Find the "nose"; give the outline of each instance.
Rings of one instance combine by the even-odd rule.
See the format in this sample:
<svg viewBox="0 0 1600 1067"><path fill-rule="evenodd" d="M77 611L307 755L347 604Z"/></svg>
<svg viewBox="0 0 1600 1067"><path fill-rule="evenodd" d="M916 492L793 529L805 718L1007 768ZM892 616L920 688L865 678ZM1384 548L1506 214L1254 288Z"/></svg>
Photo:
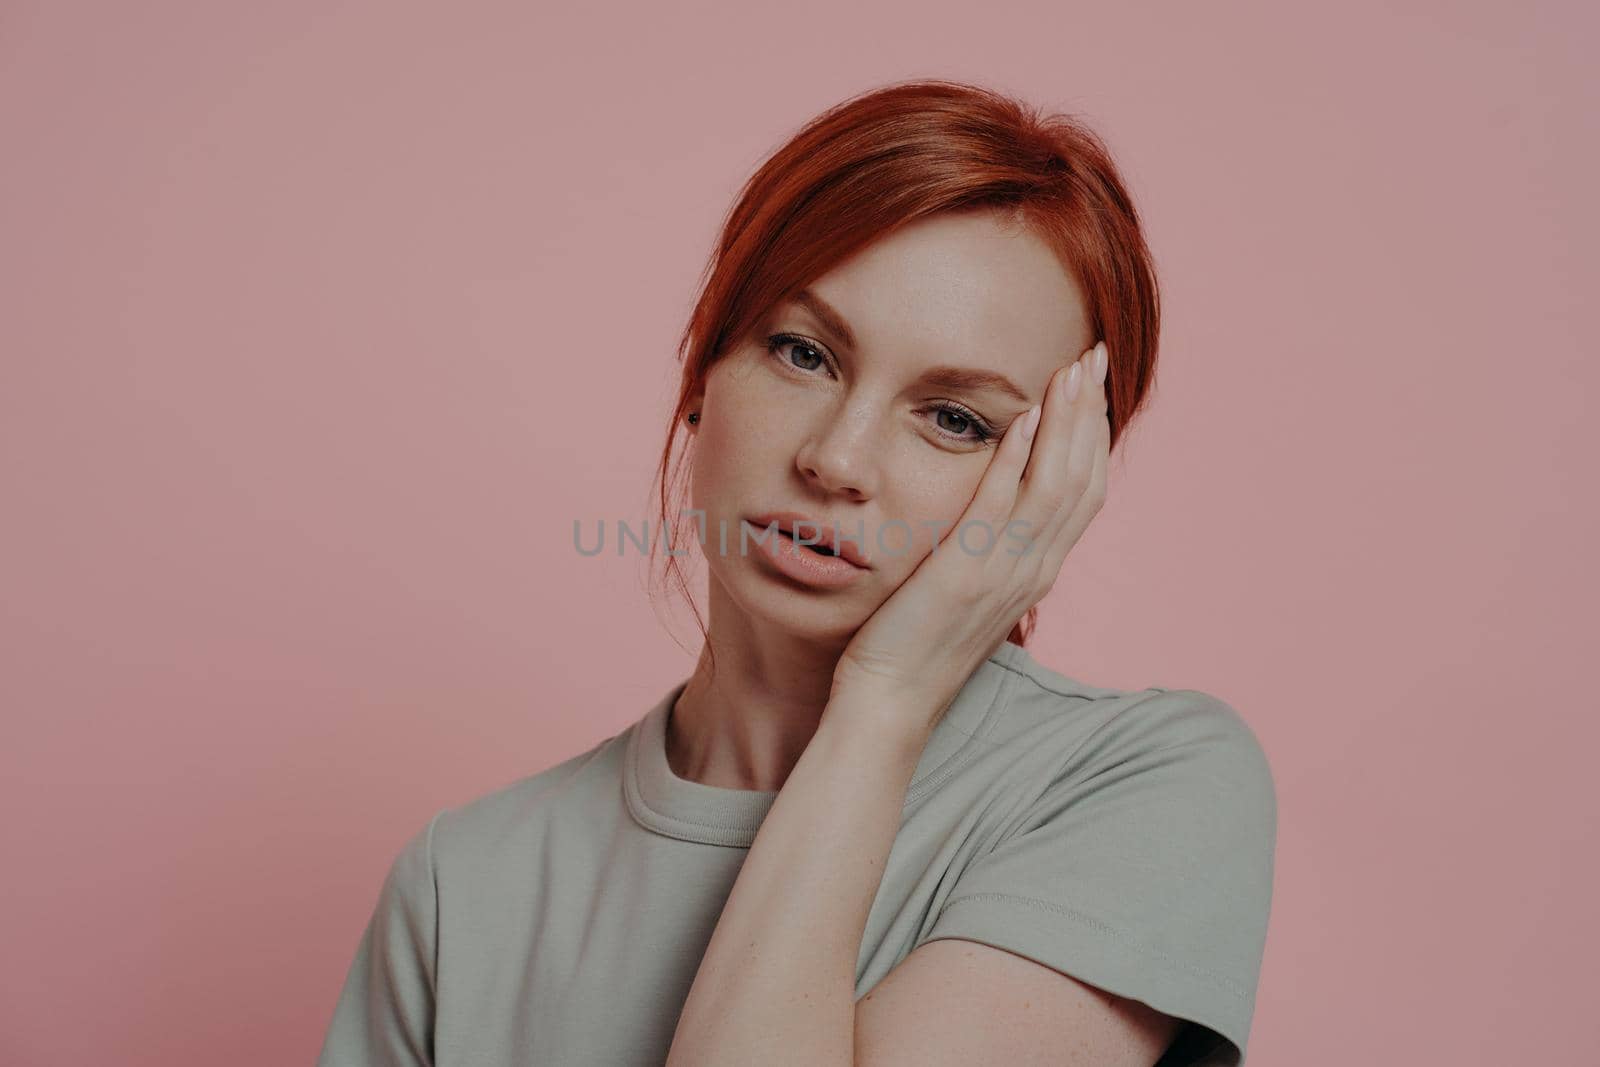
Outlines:
<svg viewBox="0 0 1600 1067"><path fill-rule="evenodd" d="M880 472L878 456L879 449L871 437L872 430L868 419L843 417L830 413L827 422L810 436L796 455L796 466L808 482L826 492L861 501L877 495Z"/></svg>

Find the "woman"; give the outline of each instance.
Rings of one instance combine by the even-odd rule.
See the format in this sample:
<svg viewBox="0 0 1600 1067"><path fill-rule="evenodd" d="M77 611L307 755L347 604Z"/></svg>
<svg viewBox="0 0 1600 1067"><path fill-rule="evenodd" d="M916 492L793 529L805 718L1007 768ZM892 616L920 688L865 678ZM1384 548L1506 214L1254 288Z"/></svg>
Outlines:
<svg viewBox="0 0 1600 1067"><path fill-rule="evenodd" d="M709 623L698 667L627 730L564 762L432 819L397 856L357 953L323 1048L321 1064L1239 1064L1247 1040L1270 903L1276 811L1271 771L1251 730L1225 702L1195 690L1093 688L1040 665L1024 648L1036 605L1104 499L1107 455L1152 383L1158 330L1157 286L1136 213L1102 143L1088 130L972 86L936 81L899 84L847 101L816 118L758 171L738 198L684 340L683 384L659 470L664 522L678 431L688 433L694 527L709 569Z"/></svg>

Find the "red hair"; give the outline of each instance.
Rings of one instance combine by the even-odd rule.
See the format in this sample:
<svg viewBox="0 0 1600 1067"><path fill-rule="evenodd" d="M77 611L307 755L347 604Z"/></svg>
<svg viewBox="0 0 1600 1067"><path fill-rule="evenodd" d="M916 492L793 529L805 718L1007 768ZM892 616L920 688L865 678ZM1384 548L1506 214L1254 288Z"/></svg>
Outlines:
<svg viewBox="0 0 1600 1067"><path fill-rule="evenodd" d="M688 407L714 362L784 298L902 224L944 212L996 209L1021 222L1049 245L1080 284L1093 336L1107 343L1110 440L1113 449L1154 382L1159 326L1158 283L1137 212L1102 140L1074 116L1049 114L992 90L963 83L934 79L897 83L852 97L818 115L772 155L746 182L724 222L714 255L703 272L701 290L679 344L682 380L657 472L661 529L667 529L669 493L681 504L669 538L672 546L684 543L684 526L697 527L680 512L685 486L678 480L690 452L672 456ZM675 550L668 557L665 577L674 576L706 637ZM1031 607L1007 638L1024 646L1036 623L1037 609Z"/></svg>

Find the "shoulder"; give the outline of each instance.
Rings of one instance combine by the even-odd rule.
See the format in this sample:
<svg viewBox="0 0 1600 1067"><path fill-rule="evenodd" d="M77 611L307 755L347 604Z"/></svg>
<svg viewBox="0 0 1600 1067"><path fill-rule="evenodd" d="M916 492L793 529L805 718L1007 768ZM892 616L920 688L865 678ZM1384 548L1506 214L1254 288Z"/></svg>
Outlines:
<svg viewBox="0 0 1600 1067"><path fill-rule="evenodd" d="M1155 687L1127 691L1088 685L1041 664L1019 646L1009 645L992 664L1006 673L993 708L982 723L973 774L1003 785L1007 803L987 805L1000 819L962 866L924 942L943 939L971 940L1013 952L1091 985L1223 1035L1241 1052L1247 1040L1271 907L1276 828L1276 796L1268 760L1254 731L1230 703L1202 690Z"/></svg>
<svg viewBox="0 0 1600 1067"><path fill-rule="evenodd" d="M1047 752L1060 776L1081 777L1110 767L1164 769L1167 776L1229 783L1259 806L1276 809L1276 791L1268 755L1255 730L1232 704L1209 692L1191 688L1150 687L1128 690L1089 685L1043 664L1025 649L1010 643L990 661L1010 675L1006 693L988 727L987 740L994 745Z"/></svg>
<svg viewBox="0 0 1600 1067"><path fill-rule="evenodd" d="M556 764L493 789L460 804L440 810L429 824L430 849L434 862L446 861L457 867L470 868L494 852L523 837L536 836L568 807L592 810L595 796L610 795L619 787L621 755L628 732L624 731Z"/></svg>

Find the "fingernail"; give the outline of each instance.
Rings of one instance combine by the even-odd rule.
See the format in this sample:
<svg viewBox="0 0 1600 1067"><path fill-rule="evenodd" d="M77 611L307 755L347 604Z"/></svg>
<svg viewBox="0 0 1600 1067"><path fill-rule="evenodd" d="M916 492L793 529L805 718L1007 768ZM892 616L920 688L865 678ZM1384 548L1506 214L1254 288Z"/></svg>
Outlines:
<svg viewBox="0 0 1600 1067"><path fill-rule="evenodd" d="M1022 416L1023 423L1021 429L1023 440L1027 441L1032 439L1037 428L1041 412L1040 406L1036 405Z"/></svg>
<svg viewBox="0 0 1600 1067"><path fill-rule="evenodd" d="M1081 386L1082 376L1082 360L1073 363L1067 377L1066 390L1066 398L1069 402L1076 398Z"/></svg>

